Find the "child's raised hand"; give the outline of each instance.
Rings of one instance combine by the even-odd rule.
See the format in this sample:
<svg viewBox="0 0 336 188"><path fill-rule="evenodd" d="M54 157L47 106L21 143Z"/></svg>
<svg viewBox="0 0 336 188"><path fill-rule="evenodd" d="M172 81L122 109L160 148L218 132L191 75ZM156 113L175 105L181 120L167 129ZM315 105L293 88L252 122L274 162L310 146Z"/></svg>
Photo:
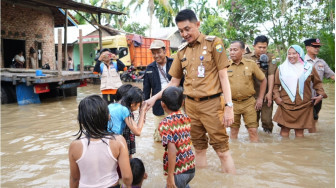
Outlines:
<svg viewBox="0 0 336 188"><path fill-rule="evenodd" d="M141 106L140 112L146 112L147 106L148 104L145 102L143 102Z"/></svg>

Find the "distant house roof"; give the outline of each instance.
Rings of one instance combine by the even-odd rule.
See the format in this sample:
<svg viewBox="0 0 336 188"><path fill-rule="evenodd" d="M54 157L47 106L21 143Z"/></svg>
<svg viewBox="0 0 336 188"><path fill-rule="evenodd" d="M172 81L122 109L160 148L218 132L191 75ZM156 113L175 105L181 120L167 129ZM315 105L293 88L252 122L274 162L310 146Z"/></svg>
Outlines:
<svg viewBox="0 0 336 188"><path fill-rule="evenodd" d="M97 25L93 26L90 24L86 24L88 25L78 25L78 27L68 27L67 30L68 30L67 41L68 44L72 44L76 42L77 42L79 35L79 29L82 29L82 36L97 35L98 35L98 30L94 27L98 27ZM103 31L103 36L111 36L120 34L121 31L119 31L115 29L108 25L101 25L101 27ZM61 29L62 31L62 44L64 44L64 27L57 27L55 28L54 29L54 36L55 44L58 44L58 29Z"/></svg>
<svg viewBox="0 0 336 188"><path fill-rule="evenodd" d="M82 29L82 36L85 36L91 33L97 29L93 27L93 26L89 24L90 25L78 25L78 27L73 26L67 28L67 43L70 44L71 44L77 41L79 36L79 29ZM58 44L58 29L61 29L62 31L62 44L64 44L64 27L57 27L55 28L54 29L54 38L55 44Z"/></svg>
<svg viewBox="0 0 336 188"><path fill-rule="evenodd" d="M178 48L182 43L183 38L181 37L179 32L177 28L178 27L168 27L166 28L157 28L153 29L151 37L156 38L168 40L170 41L170 48L174 50L177 50Z"/></svg>
<svg viewBox="0 0 336 188"><path fill-rule="evenodd" d="M152 32L150 37L155 38L163 39L167 39L171 34L177 30L177 27L166 27L162 28L152 28Z"/></svg>

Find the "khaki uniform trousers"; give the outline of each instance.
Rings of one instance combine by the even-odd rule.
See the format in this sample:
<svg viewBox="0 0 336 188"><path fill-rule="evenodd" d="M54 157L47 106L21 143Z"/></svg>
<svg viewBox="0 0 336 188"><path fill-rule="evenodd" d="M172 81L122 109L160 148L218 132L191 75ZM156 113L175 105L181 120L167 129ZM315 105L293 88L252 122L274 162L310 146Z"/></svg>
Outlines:
<svg viewBox="0 0 336 188"><path fill-rule="evenodd" d="M267 129L272 130L274 125L273 124L272 119L273 105L273 101L270 107L267 106L267 102L263 102L262 109L259 111L257 111L257 121L259 125L259 121L261 118L262 126L262 127Z"/></svg>
<svg viewBox="0 0 336 188"><path fill-rule="evenodd" d="M224 112L224 98L222 96L202 101L195 101L186 97L185 103L186 111L187 115L191 118L191 138L193 146L198 150L203 150L208 148L208 141L210 138L210 144L216 152L224 152L229 150L229 137L227 134L226 129L222 123L223 116Z"/></svg>
<svg viewBox="0 0 336 188"><path fill-rule="evenodd" d="M255 101L254 97L250 97L249 99L242 101L234 101L233 99L234 109L234 123L230 127L239 128L241 124L241 116L243 116L243 119L245 123L245 127L248 128L256 128L258 127L257 118L257 114L255 108L256 101Z"/></svg>

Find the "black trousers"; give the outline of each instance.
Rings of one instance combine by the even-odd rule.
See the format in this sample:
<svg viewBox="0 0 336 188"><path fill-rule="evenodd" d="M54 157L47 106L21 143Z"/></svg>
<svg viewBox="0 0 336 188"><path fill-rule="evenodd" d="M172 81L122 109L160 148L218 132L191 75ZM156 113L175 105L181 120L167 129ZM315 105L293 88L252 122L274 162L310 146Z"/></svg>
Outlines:
<svg viewBox="0 0 336 188"><path fill-rule="evenodd" d="M319 117L318 116L320 109L321 111L322 105L322 101L321 101L315 105L313 111L314 116L314 120L318 120Z"/></svg>
<svg viewBox="0 0 336 188"><path fill-rule="evenodd" d="M115 99L115 94L102 94L103 98L108 104L113 103L114 103Z"/></svg>

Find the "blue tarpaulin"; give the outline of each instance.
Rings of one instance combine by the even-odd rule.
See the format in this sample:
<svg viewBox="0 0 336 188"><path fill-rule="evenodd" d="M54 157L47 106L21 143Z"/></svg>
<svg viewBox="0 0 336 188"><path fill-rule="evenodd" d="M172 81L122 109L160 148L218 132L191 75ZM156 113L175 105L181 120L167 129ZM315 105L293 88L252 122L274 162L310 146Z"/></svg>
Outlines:
<svg viewBox="0 0 336 188"><path fill-rule="evenodd" d="M26 84L20 84L16 86L16 90L17 100L19 105L24 105L36 103L41 103L40 100L39 95L35 93L34 94L34 90L33 86L26 86Z"/></svg>

